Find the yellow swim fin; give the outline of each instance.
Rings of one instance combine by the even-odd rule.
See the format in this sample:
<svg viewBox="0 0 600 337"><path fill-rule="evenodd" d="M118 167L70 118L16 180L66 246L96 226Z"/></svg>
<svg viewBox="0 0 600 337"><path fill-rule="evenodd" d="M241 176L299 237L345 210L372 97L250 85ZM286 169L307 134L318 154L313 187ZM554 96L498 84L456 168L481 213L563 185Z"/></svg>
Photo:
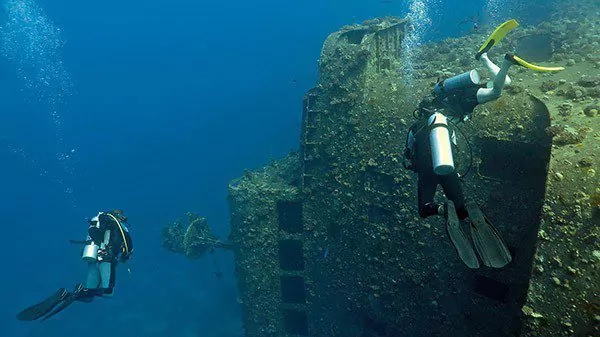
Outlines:
<svg viewBox="0 0 600 337"><path fill-rule="evenodd" d="M505 22L496 28L492 34L488 38L478 51L475 58L478 60L482 54L488 51L504 37L509 32L520 24L516 20L512 19Z"/></svg>
<svg viewBox="0 0 600 337"><path fill-rule="evenodd" d="M531 69L535 71L543 72L547 72L558 71L564 70L564 67L544 67L529 63L515 55L511 54L506 54L505 57L508 61L509 60L515 64L520 65L529 69Z"/></svg>

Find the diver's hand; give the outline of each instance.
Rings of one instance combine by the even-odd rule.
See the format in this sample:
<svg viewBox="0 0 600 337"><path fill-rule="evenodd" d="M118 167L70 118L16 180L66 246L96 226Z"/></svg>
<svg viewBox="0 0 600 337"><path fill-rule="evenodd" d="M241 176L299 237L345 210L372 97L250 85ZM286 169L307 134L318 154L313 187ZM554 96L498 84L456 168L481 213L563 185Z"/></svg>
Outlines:
<svg viewBox="0 0 600 337"><path fill-rule="evenodd" d="M106 255L107 255L105 250L103 249L98 249L97 255L97 259L98 261L102 261L106 259Z"/></svg>
<svg viewBox="0 0 600 337"><path fill-rule="evenodd" d="M98 255L101 260L111 260L113 257L110 252L110 250L106 249L99 249L98 251Z"/></svg>

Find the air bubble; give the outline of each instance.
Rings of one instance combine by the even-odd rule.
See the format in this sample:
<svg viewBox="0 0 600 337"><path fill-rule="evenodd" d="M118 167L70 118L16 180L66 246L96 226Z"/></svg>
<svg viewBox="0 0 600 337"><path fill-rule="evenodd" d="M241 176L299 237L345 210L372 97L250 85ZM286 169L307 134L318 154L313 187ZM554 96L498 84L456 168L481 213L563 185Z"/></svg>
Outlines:
<svg viewBox="0 0 600 337"><path fill-rule="evenodd" d="M401 59L402 57L403 64L402 69L398 69L404 80L406 85L410 87L413 83L414 61L419 58L418 53L419 47L422 45L425 35L431 27L432 22L431 15L431 8L437 5L436 1L418 0L411 0L409 3L409 11L406 17L410 25L403 41Z"/></svg>
<svg viewBox="0 0 600 337"><path fill-rule="evenodd" d="M60 111L66 107L66 100L73 94L73 86L71 78L63 63L61 53L65 42L60 34L60 30L50 19L39 5L34 0L5 0L3 3L7 19L6 23L0 29L0 54L14 65L16 74L23 84L24 91L28 96L29 103L35 103L41 105L52 119L56 140L59 150L55 156L69 179L74 174L74 167L73 152L64 143L62 132L62 119ZM35 160L26 155L24 150L16 146L9 145L9 149L15 154L19 156L42 176L48 176L59 185L64 186L65 181L56 175L52 175Z"/></svg>

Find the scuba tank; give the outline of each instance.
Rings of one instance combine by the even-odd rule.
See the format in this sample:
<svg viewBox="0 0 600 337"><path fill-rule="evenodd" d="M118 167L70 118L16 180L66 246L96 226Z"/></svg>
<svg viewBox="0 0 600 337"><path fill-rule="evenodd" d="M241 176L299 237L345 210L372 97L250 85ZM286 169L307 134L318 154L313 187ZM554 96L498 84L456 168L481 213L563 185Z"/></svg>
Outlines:
<svg viewBox="0 0 600 337"><path fill-rule="evenodd" d="M434 91L439 98L443 100L444 99L458 91L468 88L478 86L480 81L479 73L475 70L471 70L466 72L444 80L437 83L434 88Z"/></svg>
<svg viewBox="0 0 600 337"><path fill-rule="evenodd" d="M477 97L477 93L480 87L480 77L477 70L472 70L438 82L435 86L433 92L437 100L445 106L452 117L457 118L464 121L472 112L479 102Z"/></svg>
<svg viewBox="0 0 600 337"><path fill-rule="evenodd" d="M110 231L106 230L104 233L104 239L99 245L92 241L88 244L85 245L83 251L82 256L82 260L89 263L92 262L102 261L103 257L98 255L98 251L101 249L107 249L110 241Z"/></svg>
<svg viewBox="0 0 600 337"><path fill-rule="evenodd" d="M82 260L86 262L96 262L98 259L98 251L100 247L92 241L89 244L85 245L83 251L82 256Z"/></svg>
<svg viewBox="0 0 600 337"><path fill-rule="evenodd" d="M454 172L454 165L451 144L451 139L446 116L439 113L435 113L429 117L428 124L430 132L429 137L434 172L438 175L446 175Z"/></svg>

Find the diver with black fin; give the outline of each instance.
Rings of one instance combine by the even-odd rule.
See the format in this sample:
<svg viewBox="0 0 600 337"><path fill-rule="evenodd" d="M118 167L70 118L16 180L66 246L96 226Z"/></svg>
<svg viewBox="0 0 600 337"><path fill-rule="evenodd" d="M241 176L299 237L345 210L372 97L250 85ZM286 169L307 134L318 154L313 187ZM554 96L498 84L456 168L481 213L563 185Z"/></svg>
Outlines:
<svg viewBox="0 0 600 337"><path fill-rule="evenodd" d="M476 59L482 61L494 78L488 83L481 84L478 70L472 70L437 83L432 92L421 101L415 112L416 121L409 130L406 141L405 154L405 167L418 173L418 203L419 215L424 218L434 215L443 215L446 220L446 228L451 241L462 261L470 268L475 269L480 267L478 256L486 267L502 268L511 262L512 257L499 232L485 216L475 201L465 199L459 175L454 168L453 147L457 146L456 135L451 120L463 122L469 118L476 106L499 98L504 87L510 84L508 70L513 65L520 65L536 71L557 71L565 68L559 67L548 68L531 64L512 54L506 54L501 67L496 66L488 57L487 52L511 30L518 26L517 20L510 20L497 27L476 54ZM443 205L439 205L434 202L435 191L440 184L447 199ZM461 220L469 219L472 244L461 225Z"/></svg>
<svg viewBox="0 0 600 337"><path fill-rule="evenodd" d="M113 297L116 277L116 268L119 263L123 263L129 260L133 252L133 243L127 225L127 219L121 210L116 209L109 212L100 212L89 221L88 235L85 241L69 240L75 244L84 244L82 252L82 259L88 263L88 271L86 280L84 284L77 284L72 292L62 288L45 300L24 310L17 314L17 318L22 321L46 320L62 311L76 301L83 302L92 302L95 297Z"/></svg>

